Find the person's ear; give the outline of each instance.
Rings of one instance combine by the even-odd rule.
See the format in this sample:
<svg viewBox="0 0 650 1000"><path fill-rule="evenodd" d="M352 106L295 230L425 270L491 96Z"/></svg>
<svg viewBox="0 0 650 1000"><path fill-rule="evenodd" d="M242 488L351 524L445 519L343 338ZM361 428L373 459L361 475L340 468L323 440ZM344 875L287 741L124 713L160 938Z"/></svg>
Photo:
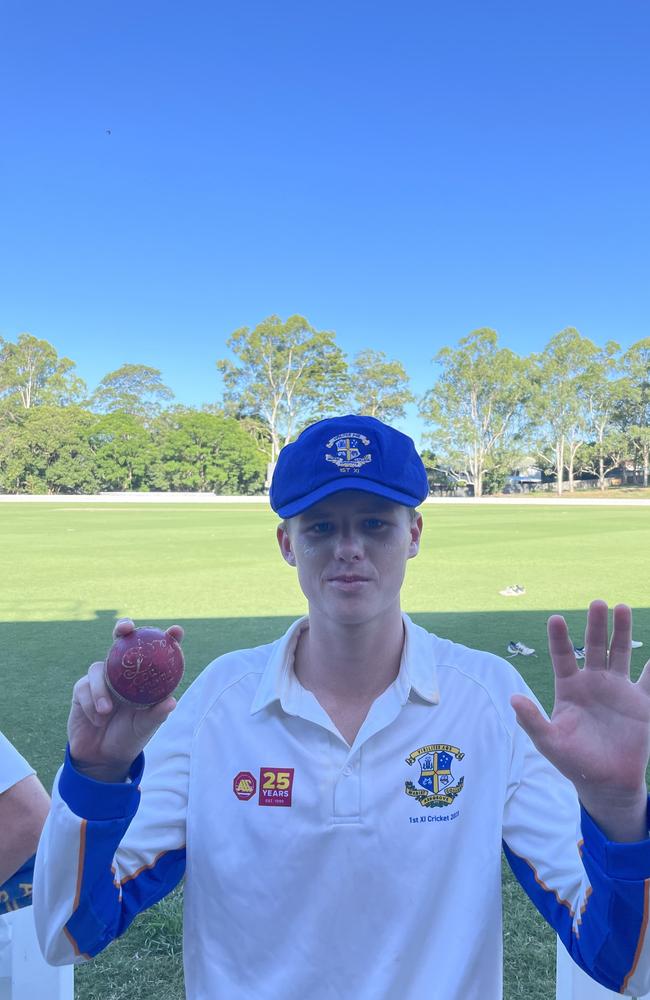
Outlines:
<svg viewBox="0 0 650 1000"><path fill-rule="evenodd" d="M408 559L418 555L420 540L423 528L423 519L421 515L418 515L415 521L411 522L409 527L410 533L410 539L408 553Z"/></svg>
<svg viewBox="0 0 650 1000"><path fill-rule="evenodd" d="M296 566L296 561L289 533L287 527L282 524L278 526L276 534L281 553L285 561L292 566Z"/></svg>

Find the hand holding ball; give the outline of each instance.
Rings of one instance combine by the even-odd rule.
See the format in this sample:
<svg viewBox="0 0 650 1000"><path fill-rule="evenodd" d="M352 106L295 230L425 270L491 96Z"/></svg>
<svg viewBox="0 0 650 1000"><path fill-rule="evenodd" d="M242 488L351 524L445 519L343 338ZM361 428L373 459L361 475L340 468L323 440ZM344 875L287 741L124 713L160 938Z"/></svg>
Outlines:
<svg viewBox="0 0 650 1000"><path fill-rule="evenodd" d="M136 707L147 708L162 701L172 693L179 683L184 673L184 657L179 643L165 631L149 626L144 626L117 637L110 649L105 660L105 679L110 691L120 700Z"/></svg>

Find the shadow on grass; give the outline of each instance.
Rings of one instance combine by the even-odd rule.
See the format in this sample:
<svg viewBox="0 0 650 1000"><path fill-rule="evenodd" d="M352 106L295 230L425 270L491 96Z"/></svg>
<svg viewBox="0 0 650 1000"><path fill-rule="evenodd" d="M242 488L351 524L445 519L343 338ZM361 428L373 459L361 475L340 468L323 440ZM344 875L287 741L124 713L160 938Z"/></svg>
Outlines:
<svg viewBox="0 0 650 1000"><path fill-rule="evenodd" d="M93 661L103 659L110 644L117 613L112 609L98 609L91 620L67 620L0 622L0 634L2 693L0 703L0 729L32 763L47 787L51 782L64 754L66 725L73 685ZM520 610L510 607L500 612L412 613L413 620L429 631L458 642L507 657L507 645L510 640L519 641L536 650L536 656L514 658L515 665L548 710L552 707L553 695L553 674L546 646L546 620L555 610ZM227 651L259 645L277 639L294 620L294 616L176 619L185 628L186 673L180 689L181 693L210 661ZM576 646L583 643L585 612L571 611L565 615ZM637 634L643 634L643 625L650 625L650 608L635 610ZM637 677L643 665L648 646L633 652L633 676ZM173 620L150 620L136 623L168 627Z"/></svg>
<svg viewBox="0 0 650 1000"><path fill-rule="evenodd" d="M37 769L46 787L50 786L64 753L66 724L73 684L93 660L102 659L109 645L116 618L114 609L99 609L92 620L0 622L2 697L0 704L0 728ZM182 1000L182 887L136 920L126 935L76 974L76 1000L147 1000L154 995L161 1000ZM515 658L515 665L549 710L552 703L553 674L546 647L545 624L552 611L507 608L500 612L414 613L411 618L429 631L461 643L505 656L509 640L521 641L536 650L537 656ZM554 995L555 936L523 895L509 871L504 872L504 1000L543 1000ZM296 618L280 617L178 619L185 629L186 674L181 689L182 693L208 662L227 651L262 644L278 638ZM575 643L581 646L586 612L571 611L565 614ZM637 634L643 635L643 626L650 623L650 608L636 609ZM633 676L637 676L645 661L643 648L633 653ZM146 623L165 628L173 622L149 619Z"/></svg>

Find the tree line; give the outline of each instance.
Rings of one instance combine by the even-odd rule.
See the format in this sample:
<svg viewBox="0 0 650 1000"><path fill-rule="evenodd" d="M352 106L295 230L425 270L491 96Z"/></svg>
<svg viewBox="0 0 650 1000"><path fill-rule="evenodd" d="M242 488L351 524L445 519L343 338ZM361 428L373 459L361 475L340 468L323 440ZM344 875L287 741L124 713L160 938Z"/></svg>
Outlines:
<svg viewBox="0 0 650 1000"><path fill-rule="evenodd" d="M13 342L0 337L0 491L7 493L83 493L124 490L183 490L238 494L262 493L280 449L311 421L347 411L372 415L391 422L403 418L406 404L416 403L427 428L425 459L432 485L469 484L477 496L502 489L512 470L534 465L556 481L558 492L574 488L577 477L589 472L603 490L613 469L622 469L647 486L650 469L650 337L639 341L624 351L613 340L600 347L571 327L553 336L542 351L523 357L499 345L496 331L479 329L434 355L435 372L430 389L418 399L409 389L409 377L401 362L369 348L348 359L331 331L318 331L297 314L284 321L276 316L234 332L226 343L232 358L215 360L223 385L222 397L199 408L179 405L156 367L130 363L106 374L92 391L78 375L73 360L59 356L54 345L23 332Z"/></svg>

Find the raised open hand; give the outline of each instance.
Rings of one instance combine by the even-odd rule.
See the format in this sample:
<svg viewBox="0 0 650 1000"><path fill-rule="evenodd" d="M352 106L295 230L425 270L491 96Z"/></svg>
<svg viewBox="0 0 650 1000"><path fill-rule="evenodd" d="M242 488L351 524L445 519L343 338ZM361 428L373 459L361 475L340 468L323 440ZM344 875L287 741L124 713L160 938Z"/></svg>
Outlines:
<svg viewBox="0 0 650 1000"><path fill-rule="evenodd" d="M564 617L552 615L548 623L549 649L555 674L555 702L550 721L546 720L531 700L522 695L513 695L511 702L519 722L540 752L575 785L582 804L610 838L618 840L638 840L647 837L645 775L650 753L650 660L637 683L630 680L632 613L627 605L616 605L613 614L613 634L609 643L607 603L597 600L589 606L585 639L585 667L579 669Z"/></svg>

